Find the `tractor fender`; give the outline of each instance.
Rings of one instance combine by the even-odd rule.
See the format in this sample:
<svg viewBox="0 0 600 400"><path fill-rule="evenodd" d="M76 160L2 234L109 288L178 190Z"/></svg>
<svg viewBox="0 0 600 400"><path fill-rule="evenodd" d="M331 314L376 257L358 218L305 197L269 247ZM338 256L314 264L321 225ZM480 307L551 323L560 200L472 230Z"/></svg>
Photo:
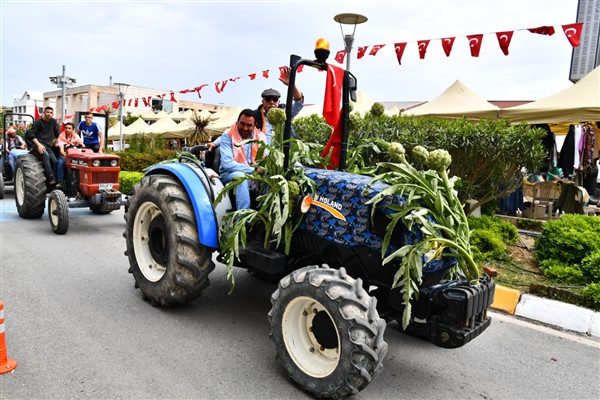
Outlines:
<svg viewBox="0 0 600 400"><path fill-rule="evenodd" d="M174 176L181 182L190 198L196 218L197 230L200 243L206 246L217 249L219 248L218 239L218 228L217 221L210 196L207 192L205 184L197 173L189 166L184 163L168 163L155 166L148 170L146 175L151 175L161 173L166 173Z"/></svg>

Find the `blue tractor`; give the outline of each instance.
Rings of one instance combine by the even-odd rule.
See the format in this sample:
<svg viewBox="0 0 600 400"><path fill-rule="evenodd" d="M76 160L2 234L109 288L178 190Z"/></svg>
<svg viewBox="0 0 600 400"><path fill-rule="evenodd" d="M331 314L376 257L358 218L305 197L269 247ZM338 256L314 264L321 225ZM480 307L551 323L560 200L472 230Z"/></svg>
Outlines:
<svg viewBox="0 0 600 400"><path fill-rule="evenodd" d="M391 287L398 265L382 264L381 248L388 220L383 202L377 205L372 219L372 204L365 204L388 185L383 183L369 184L372 178L345 172L350 97L355 99L356 78L345 70L342 97L342 145L338 170L305 168L305 174L317 184L310 204L297 202L295 212L304 214L300 227L294 234L290 254L262 248L250 238L236 266L269 277L278 277L278 287L271 296L272 308L268 315L278 358L291 378L303 389L318 397L343 398L357 393L366 387L382 369L387 344L383 338L387 322L400 321L404 309L401 290ZM224 186L218 176L218 169L192 159L181 158L178 162L157 165L147 172L131 197L126 215L126 243L130 269L143 298L157 306L169 306L186 303L198 297L209 284L209 275L214 268L213 253L220 251L219 230L223 217L234 209L227 195L218 205L215 200ZM410 322L406 331L445 348L458 348L481 334L491 323L486 311L493 301L494 285L492 278L485 273L476 283L450 277L449 272L456 260L449 257L427 265L417 299L413 300ZM315 61L292 55L290 59L291 70L288 88L293 88L298 67L304 65L327 71L327 51L318 48ZM284 139L290 138L292 90L288 90ZM399 230L391 244L400 245L411 236ZM284 145L285 164L288 168L290 145Z"/></svg>

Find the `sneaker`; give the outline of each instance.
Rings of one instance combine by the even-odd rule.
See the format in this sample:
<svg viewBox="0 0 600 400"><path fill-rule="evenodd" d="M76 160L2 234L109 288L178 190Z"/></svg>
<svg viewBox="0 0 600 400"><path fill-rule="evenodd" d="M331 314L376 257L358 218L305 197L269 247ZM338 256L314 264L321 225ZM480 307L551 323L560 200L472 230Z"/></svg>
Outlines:
<svg viewBox="0 0 600 400"><path fill-rule="evenodd" d="M51 186L55 186L57 182L56 181L54 176L52 175L51 174L48 180L48 185Z"/></svg>

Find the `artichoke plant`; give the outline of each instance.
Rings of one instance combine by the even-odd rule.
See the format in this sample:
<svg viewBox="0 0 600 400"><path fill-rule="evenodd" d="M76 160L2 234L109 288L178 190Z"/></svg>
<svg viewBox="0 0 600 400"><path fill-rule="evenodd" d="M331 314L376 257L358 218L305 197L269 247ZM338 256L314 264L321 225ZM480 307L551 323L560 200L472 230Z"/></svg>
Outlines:
<svg viewBox="0 0 600 400"><path fill-rule="evenodd" d="M394 277L393 287L401 290L405 307L402 321L403 329L410 323L411 309L411 299L418 294L418 286L422 280L422 270L425 265L446 256L455 257L458 261L454 271L463 274L470 280L477 279L480 272L471 252L470 243L470 231L466 215L454 189L459 177L448 177L448 168L452 159L446 150L436 150L429 152L419 145L412 150L413 158L423 161L428 170L419 170L406 160L404 148L400 143L391 143L387 152L399 162L377 164L381 173L373 178L371 184L381 180L390 185L367 203L375 205L388 196L399 195L406 199L402 205L395 204L387 205L393 211L389 215L390 221L387 227L382 249L383 264L398 260L399 268ZM393 250L389 248L392 233L399 222L412 232L420 231L422 240Z"/></svg>

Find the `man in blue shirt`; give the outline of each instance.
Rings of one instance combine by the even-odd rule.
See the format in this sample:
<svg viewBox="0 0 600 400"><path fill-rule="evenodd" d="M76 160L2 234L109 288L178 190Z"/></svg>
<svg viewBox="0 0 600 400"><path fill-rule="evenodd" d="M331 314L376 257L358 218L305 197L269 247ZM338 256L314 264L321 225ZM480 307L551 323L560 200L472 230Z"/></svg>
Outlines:
<svg viewBox="0 0 600 400"><path fill-rule="evenodd" d="M103 153L104 141L103 133L100 128L93 120L93 113L88 111L85 115L85 119L78 124L77 132L83 140L84 144L86 148L91 149L96 153Z"/></svg>
<svg viewBox="0 0 600 400"><path fill-rule="evenodd" d="M219 172L223 183L227 184L237 177L242 177L247 174L251 174L256 170L259 174L265 171L256 166L256 157L260 144L256 143L248 143L241 145L243 141L253 139L265 141L265 134L255 127L255 118L254 111L250 109L243 109L239 115L237 122L221 135L220 152L221 159ZM236 207L238 210L250 208L251 203L249 189L249 182L246 180L237 186L235 194L236 196Z"/></svg>

